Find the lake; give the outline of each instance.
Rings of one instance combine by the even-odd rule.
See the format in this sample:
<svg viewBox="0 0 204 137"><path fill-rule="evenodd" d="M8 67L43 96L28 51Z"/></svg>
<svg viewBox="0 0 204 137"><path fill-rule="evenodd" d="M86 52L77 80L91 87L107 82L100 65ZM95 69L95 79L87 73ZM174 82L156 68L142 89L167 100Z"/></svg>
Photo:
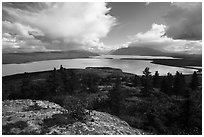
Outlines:
<svg viewBox="0 0 204 137"><path fill-rule="evenodd" d="M149 67L152 74L156 73L154 72L158 70L160 75L164 75L168 73L169 72L173 74L177 71L181 72L184 74L192 74L195 69L191 69L176 67L167 66L163 65L152 64L150 60L120 60L120 58L140 58L145 59L154 58L156 57L148 56L132 56L110 55L106 55L104 56L100 56L89 58L66 59L58 60L51 60L34 62L19 64L3 64L2 67L2 76L10 75L15 74L27 72L32 72L41 71L52 70L55 66L55 68L59 68L61 64L64 68L76 68L97 67L108 67L119 68L123 70L123 72L127 72L132 73L139 75L142 75L142 71L146 68L144 67ZM168 57L157 57L155 58L166 59L174 59L176 58Z"/></svg>

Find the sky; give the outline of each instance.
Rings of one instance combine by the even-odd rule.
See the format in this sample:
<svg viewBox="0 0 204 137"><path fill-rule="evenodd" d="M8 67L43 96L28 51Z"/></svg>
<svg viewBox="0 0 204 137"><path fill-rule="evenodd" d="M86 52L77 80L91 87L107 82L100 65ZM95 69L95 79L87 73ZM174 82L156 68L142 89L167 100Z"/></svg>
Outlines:
<svg viewBox="0 0 204 137"><path fill-rule="evenodd" d="M81 2L73 3L69 2L65 3L30 3L12 3L4 2L2 5L2 52L27 52L46 51L87 50L94 52L108 52L108 51L124 47L142 46L160 50L166 52L179 52L191 54L202 54L202 3L169 3L165 2L161 3L157 2L148 3L136 2L112 2L107 3L99 2L93 3Z"/></svg>

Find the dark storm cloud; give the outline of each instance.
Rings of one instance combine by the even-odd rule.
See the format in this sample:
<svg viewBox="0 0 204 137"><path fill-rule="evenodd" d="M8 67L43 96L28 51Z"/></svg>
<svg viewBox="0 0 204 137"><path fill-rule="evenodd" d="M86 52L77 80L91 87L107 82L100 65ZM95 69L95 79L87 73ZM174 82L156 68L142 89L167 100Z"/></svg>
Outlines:
<svg viewBox="0 0 204 137"><path fill-rule="evenodd" d="M173 3L174 8L170 11L168 13L164 18L168 26L168 29L166 30L166 34L168 37L172 37L173 39L177 39L196 40L201 40L202 38L202 3Z"/></svg>

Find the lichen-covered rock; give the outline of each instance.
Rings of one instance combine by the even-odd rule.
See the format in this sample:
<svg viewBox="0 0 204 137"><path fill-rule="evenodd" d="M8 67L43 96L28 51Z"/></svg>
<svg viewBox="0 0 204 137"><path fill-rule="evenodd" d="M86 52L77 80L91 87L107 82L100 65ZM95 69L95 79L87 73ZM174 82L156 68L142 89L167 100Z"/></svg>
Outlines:
<svg viewBox="0 0 204 137"><path fill-rule="evenodd" d="M131 127L125 122L116 117L106 113L102 112L94 111L90 112L90 118L83 122L70 120L68 115L67 117L62 113L68 111L56 104L48 101L44 101L36 100L38 101L28 100L7 100L2 102L2 133L5 134L52 134L83 135L121 135L119 134L126 135L131 135L140 134L139 130L135 129Z"/></svg>

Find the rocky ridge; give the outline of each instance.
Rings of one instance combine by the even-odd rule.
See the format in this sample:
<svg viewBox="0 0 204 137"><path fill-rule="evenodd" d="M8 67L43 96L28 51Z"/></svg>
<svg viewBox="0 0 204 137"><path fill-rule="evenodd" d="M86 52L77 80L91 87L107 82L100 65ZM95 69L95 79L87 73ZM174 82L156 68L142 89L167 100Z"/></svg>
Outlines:
<svg viewBox="0 0 204 137"><path fill-rule="evenodd" d="M115 116L113 116L107 113L95 111L90 111L90 118L85 121L72 121L67 118L64 114L67 110L60 106L54 103L47 101L35 100L37 101L31 100L6 100L2 102L2 134L6 135L11 134L44 134L51 135L49 134L66 135L123 135L136 135L143 134L137 129L135 129L129 126L126 122L121 120Z"/></svg>

